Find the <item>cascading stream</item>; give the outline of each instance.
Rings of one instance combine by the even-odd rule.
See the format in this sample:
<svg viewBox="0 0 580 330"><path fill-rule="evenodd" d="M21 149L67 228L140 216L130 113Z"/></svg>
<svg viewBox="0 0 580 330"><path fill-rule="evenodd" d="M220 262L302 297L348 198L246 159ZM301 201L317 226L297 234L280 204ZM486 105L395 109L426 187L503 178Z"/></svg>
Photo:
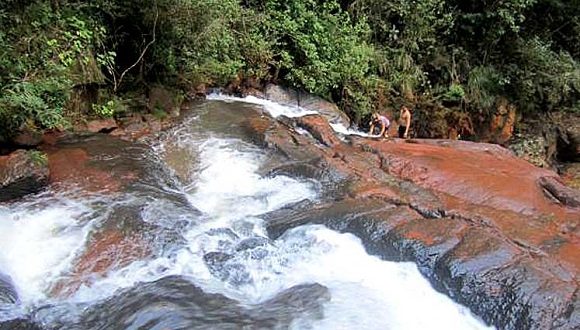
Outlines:
<svg viewBox="0 0 580 330"><path fill-rule="evenodd" d="M153 200L140 201L145 192L127 193L113 197L118 208L138 205L139 222L157 237L177 237L159 244L160 250L126 264L113 267L103 274L86 279L73 294L65 297L53 296L49 290L74 263L74 258L85 250L91 231L100 228L104 219L102 206L112 202L111 196L73 197L69 194L55 193L35 197L34 202L20 202L0 206L0 271L11 277L21 300L14 305L0 305L0 321L18 316L27 318L48 329L155 329L230 328L244 325L257 328L370 329L488 329L467 310L435 291L412 263L388 262L367 254L359 239L351 234L342 234L319 225L300 226L289 231L276 240L268 239L261 215L306 201L317 202L323 186L313 180L298 179L283 175L261 176L263 166L279 161L276 154L253 145L236 124L261 106L274 117L282 114L296 116L305 114L300 108L290 108L257 99L244 100L258 105L249 105L214 94L209 101L197 106L193 115L181 125L165 134L155 149L160 159L180 181L173 188L164 186L158 189L184 196L189 204L202 214L189 214L167 202L161 194ZM208 295L192 308L200 293L187 295L189 285ZM163 298L171 290L182 293ZM219 308L211 304L217 298Z"/></svg>

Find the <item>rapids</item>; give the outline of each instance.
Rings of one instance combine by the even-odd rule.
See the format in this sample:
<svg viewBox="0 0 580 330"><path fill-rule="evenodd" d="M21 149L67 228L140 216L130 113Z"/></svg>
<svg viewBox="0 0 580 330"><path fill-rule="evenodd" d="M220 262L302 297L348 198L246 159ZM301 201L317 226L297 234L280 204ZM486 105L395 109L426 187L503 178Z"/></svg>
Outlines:
<svg viewBox="0 0 580 330"><path fill-rule="evenodd" d="M138 177L137 182L115 192L85 190L79 185L55 185L42 193L16 202L0 204L0 329L23 328L38 329L234 329L238 328L347 329L485 329L489 328L465 308L433 289L414 264L389 262L368 254L357 236L337 232L320 225L307 225L294 228L274 240L267 236L263 215L283 208L292 209L327 198L324 185L317 181L273 173L269 170L286 161L282 155L254 144L240 124L250 116L300 116L310 112L254 98L240 99L211 94L208 101L196 104L180 125L162 134L159 141L146 148L125 148L98 137L75 141L75 145L107 146L106 155L95 156L99 162L116 166L127 156L124 166L134 161L145 175ZM106 259L90 260L94 252L105 248ZM94 242L114 242L112 249ZM10 300L10 287L18 296Z"/></svg>

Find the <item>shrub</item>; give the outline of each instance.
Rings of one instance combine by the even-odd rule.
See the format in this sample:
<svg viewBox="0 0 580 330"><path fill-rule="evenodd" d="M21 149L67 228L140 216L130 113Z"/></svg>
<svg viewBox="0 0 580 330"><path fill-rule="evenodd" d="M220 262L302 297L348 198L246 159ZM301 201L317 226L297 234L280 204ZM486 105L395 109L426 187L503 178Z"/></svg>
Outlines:
<svg viewBox="0 0 580 330"><path fill-rule="evenodd" d="M513 88L520 107L523 111L549 111L560 108L571 109L577 109L580 105L580 64L566 52L556 52L551 50L550 44L536 38L516 44L519 65L510 67L509 73L513 78Z"/></svg>
<svg viewBox="0 0 580 330"><path fill-rule="evenodd" d="M55 10L48 1L31 1L23 3L7 3L10 13L0 10L0 25L7 27L0 34L0 48L4 49L0 54L0 121L1 135L7 137L14 133L26 120L41 128L63 128L69 125L64 110L69 99L71 90L75 84L102 82L102 73L95 63L94 55L103 50L102 43L106 33L104 28L91 19L84 16L79 12L65 8Z"/></svg>

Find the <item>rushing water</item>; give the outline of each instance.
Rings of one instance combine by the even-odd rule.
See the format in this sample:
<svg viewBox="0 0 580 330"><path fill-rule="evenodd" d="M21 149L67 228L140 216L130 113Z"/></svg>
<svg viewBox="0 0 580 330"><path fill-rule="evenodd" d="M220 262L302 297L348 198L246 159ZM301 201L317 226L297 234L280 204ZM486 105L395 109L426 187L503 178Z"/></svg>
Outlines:
<svg viewBox="0 0 580 330"><path fill-rule="evenodd" d="M274 152L255 147L239 125L260 106L271 115L303 116L304 111L257 99L242 100L255 104L240 103L236 100L214 94L214 100L198 105L182 125L166 133L146 156L161 169L148 174L172 179L142 182L123 192L111 195L54 189L18 202L0 205L0 272L9 276L18 294L17 303L0 304L0 320L27 319L46 329L187 329L200 328L391 329L483 329L488 328L465 309L434 290L413 264L388 262L367 254L359 239L351 234L342 234L319 225L308 225L294 228L275 240L268 239L261 215L306 201L315 202L321 198L323 188L318 182L279 175L262 175L270 164L284 161ZM117 262L104 271L86 276L79 282L69 281L76 260L89 251L91 238L105 228L118 228L119 213L132 220L121 223L137 232L151 251L128 262ZM62 281L73 287L69 295L55 294L54 287Z"/></svg>

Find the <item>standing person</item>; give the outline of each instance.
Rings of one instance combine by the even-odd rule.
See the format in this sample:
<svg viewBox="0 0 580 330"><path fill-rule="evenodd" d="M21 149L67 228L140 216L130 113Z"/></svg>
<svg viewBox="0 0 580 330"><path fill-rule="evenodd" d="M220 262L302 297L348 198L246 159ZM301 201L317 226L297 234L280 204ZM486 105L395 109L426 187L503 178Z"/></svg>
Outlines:
<svg viewBox="0 0 580 330"><path fill-rule="evenodd" d="M380 125L380 132L378 136L388 138L388 129L390 125L390 122L388 118L382 115L380 115L376 112L375 111L372 115L372 119L370 123L369 124L370 126L369 135L373 135L374 133L374 129Z"/></svg>
<svg viewBox="0 0 580 330"><path fill-rule="evenodd" d="M409 109L405 106L401 106L400 111L398 132L399 138L408 138L409 136L409 129L411 121L411 113Z"/></svg>

